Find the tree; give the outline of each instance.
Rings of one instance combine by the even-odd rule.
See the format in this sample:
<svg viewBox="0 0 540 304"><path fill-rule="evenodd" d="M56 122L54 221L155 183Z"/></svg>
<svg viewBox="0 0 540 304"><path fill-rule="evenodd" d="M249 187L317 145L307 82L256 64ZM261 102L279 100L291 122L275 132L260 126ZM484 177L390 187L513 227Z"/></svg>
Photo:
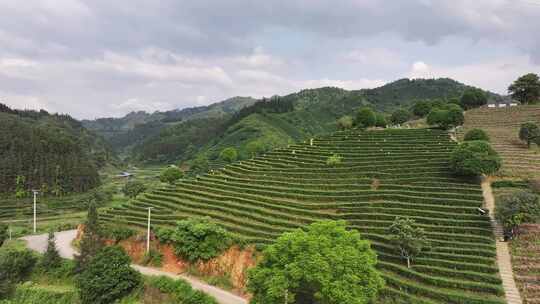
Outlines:
<svg viewBox="0 0 540 304"><path fill-rule="evenodd" d="M375 299L378 292L383 286L384 282L375 267L377 260L376 254L370 247L369 241L361 239L360 234L355 230L346 230L346 221L324 221L311 224L304 229L298 229L281 235L275 242L264 250L261 262L249 272L248 290L253 293L252 304L293 303L358 304L369 303Z"/></svg>
<svg viewBox="0 0 540 304"><path fill-rule="evenodd" d="M86 304L105 304L112 303L121 298L129 294L130 292L141 284L142 280L140 273L130 267L131 259L119 246L112 246L106 247L99 251L95 257L90 261L85 269L76 279L76 284L80 295L81 303Z"/></svg>
<svg viewBox="0 0 540 304"><path fill-rule="evenodd" d="M482 141L467 141L458 145L452 152L450 158L450 165L455 174L470 176L489 175L496 173L501 167L501 159L496 151L490 146L488 142Z"/></svg>
<svg viewBox="0 0 540 304"><path fill-rule="evenodd" d="M444 129L449 129L464 124L464 117L463 110L459 106L452 104L448 104L443 108L435 108L431 110L427 117L427 123L430 125L436 125Z"/></svg>
<svg viewBox="0 0 540 304"><path fill-rule="evenodd" d="M375 126L377 127L386 128L388 123L384 115L380 113L376 113L376 121Z"/></svg>
<svg viewBox="0 0 540 304"><path fill-rule="evenodd" d="M142 193L146 190L146 186L142 182L129 180L124 186L121 191L125 194L124 195L132 199L135 199L138 195Z"/></svg>
<svg viewBox="0 0 540 304"><path fill-rule="evenodd" d="M156 231L157 238L162 242L170 244L174 247L176 254L193 262L200 260L205 261L218 256L232 245L233 240L230 233L215 223L211 222L209 218L191 218L193 219L182 220L177 222L175 228L161 228Z"/></svg>
<svg viewBox="0 0 540 304"><path fill-rule="evenodd" d="M50 231L48 235L48 239L46 251L41 259L40 266L45 271L58 268L62 264L62 260L56 247L56 242L54 232Z"/></svg>
<svg viewBox="0 0 540 304"><path fill-rule="evenodd" d="M8 226L4 224L0 223L0 248L8 238Z"/></svg>
<svg viewBox="0 0 540 304"><path fill-rule="evenodd" d="M0 300L12 290L14 284L18 283L30 275L36 263L36 257L30 250L7 247L7 248L0 248Z"/></svg>
<svg viewBox="0 0 540 304"><path fill-rule="evenodd" d="M191 171L195 173L203 173L208 171L210 166L209 162L207 157L203 155L198 155L192 163L190 168L190 172Z"/></svg>
<svg viewBox="0 0 540 304"><path fill-rule="evenodd" d="M497 198L497 203L495 211L495 215L498 221L503 224L505 231L505 235L511 236L515 235L515 228L523 223L533 223L540 220L540 201L539 197L526 191L518 191L520 192L502 195Z"/></svg>
<svg viewBox="0 0 540 304"><path fill-rule="evenodd" d="M398 247L401 257L407 260L407 267L411 268L411 261L423 251L429 248L430 244L423 229L415 226L417 225L413 219L396 217L393 223L389 228L389 232L391 236L391 241Z"/></svg>
<svg viewBox="0 0 540 304"><path fill-rule="evenodd" d="M238 158L238 154L237 150L233 147L229 147L224 149L223 149L220 154L220 159L227 162L231 163L237 160Z"/></svg>
<svg viewBox="0 0 540 304"><path fill-rule="evenodd" d="M480 129L471 129L466 133L464 137L464 141L471 141L480 140L488 142L490 141L490 139L488 135L484 130Z"/></svg>
<svg viewBox="0 0 540 304"><path fill-rule="evenodd" d="M408 121L409 120L411 116L410 112L404 109L396 109L392 114L390 118L391 123L395 125L399 125L404 123Z"/></svg>
<svg viewBox="0 0 540 304"><path fill-rule="evenodd" d="M427 115L431 111L432 107L432 105L430 101L426 100L422 100L415 102L412 108L412 113L418 117L423 117Z"/></svg>
<svg viewBox="0 0 540 304"><path fill-rule="evenodd" d="M347 115L343 116L337 120L337 126L339 130L345 130L349 129L353 127L353 119L351 116Z"/></svg>
<svg viewBox="0 0 540 304"><path fill-rule="evenodd" d="M80 254L75 256L75 271L79 273L84 269L89 262L97 253L103 246L101 238L101 234L98 215L95 203L91 202L88 209L87 219L83 229L83 234L80 243Z"/></svg>
<svg viewBox="0 0 540 304"><path fill-rule="evenodd" d="M174 185L176 181L177 181L183 177L183 173L178 167L174 166L169 166L162 171L160 175L160 181L165 183L169 183L170 185Z"/></svg>
<svg viewBox="0 0 540 304"><path fill-rule="evenodd" d="M508 91L512 97L514 99L519 101L523 104L528 104L537 102L540 98L540 79L538 75L533 73L529 73L520 77L509 86Z"/></svg>
<svg viewBox="0 0 540 304"><path fill-rule="evenodd" d="M487 104L487 96L482 90L474 88L467 88L463 93L461 97L461 101L460 102L464 109L468 110L469 109L476 108L484 105Z"/></svg>
<svg viewBox="0 0 540 304"><path fill-rule="evenodd" d="M376 117L374 112L371 108L367 107L361 107L357 112L357 114L354 122L355 126L359 127L360 128L366 128L370 127L375 126L376 121Z"/></svg>
<svg viewBox="0 0 540 304"><path fill-rule="evenodd" d="M519 138L527 143L527 147L530 148L531 143L534 142L540 145L540 129L538 125L534 123L530 122L529 122L522 124L519 133Z"/></svg>
<svg viewBox="0 0 540 304"><path fill-rule="evenodd" d="M246 149L249 154L253 157L254 157L259 154L264 153L266 150L264 143L259 140L253 140L246 145Z"/></svg>

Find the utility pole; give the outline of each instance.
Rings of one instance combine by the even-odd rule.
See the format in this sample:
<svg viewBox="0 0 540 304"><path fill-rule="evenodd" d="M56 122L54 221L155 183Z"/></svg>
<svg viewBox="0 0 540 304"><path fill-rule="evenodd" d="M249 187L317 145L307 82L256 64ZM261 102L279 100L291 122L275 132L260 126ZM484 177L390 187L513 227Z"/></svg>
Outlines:
<svg viewBox="0 0 540 304"><path fill-rule="evenodd" d="M146 252L149 253L150 249L150 235L151 217L151 209L154 207L148 207L148 220L147 233L147 237Z"/></svg>
<svg viewBox="0 0 540 304"><path fill-rule="evenodd" d="M33 232L35 235L37 230L36 227L36 210L37 196L39 192L38 190L32 190L33 194Z"/></svg>

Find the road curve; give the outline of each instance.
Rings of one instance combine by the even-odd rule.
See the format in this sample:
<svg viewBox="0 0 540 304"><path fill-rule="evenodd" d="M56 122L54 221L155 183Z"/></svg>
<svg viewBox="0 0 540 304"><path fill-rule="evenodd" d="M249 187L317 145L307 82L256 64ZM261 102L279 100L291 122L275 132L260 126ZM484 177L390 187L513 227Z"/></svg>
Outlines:
<svg viewBox="0 0 540 304"><path fill-rule="evenodd" d="M248 304L247 300L231 293L213 286L191 277L184 275L178 275L152 268L136 265L132 265L133 268L148 276L166 276L175 279L181 279L185 280L191 284L193 288L204 292L212 296L221 304ZM62 257L68 259L73 259L76 252L71 245L72 241L76 238L77 230L69 230L55 233L57 249ZM26 241L27 247L33 250L42 253L46 251L48 234L42 234L40 235L33 235L22 237L22 240Z"/></svg>

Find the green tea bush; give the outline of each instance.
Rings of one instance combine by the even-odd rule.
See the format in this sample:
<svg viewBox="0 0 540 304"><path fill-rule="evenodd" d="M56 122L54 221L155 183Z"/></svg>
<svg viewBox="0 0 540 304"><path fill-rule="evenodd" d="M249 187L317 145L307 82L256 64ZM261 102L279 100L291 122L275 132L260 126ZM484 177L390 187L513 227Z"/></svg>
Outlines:
<svg viewBox="0 0 540 304"><path fill-rule="evenodd" d="M210 221L210 218L194 218L176 222L176 228L159 228L156 232L157 238L162 242L171 244L175 249L176 254L192 262L199 260L208 260L218 256L233 244L233 238L225 229Z"/></svg>
<svg viewBox="0 0 540 304"><path fill-rule="evenodd" d="M468 141L481 140L488 142L490 141L490 139L487 133L481 129L472 129L467 132L464 137L464 141Z"/></svg>
<svg viewBox="0 0 540 304"><path fill-rule="evenodd" d="M334 166L338 165L342 163L342 159L343 159L340 155L336 154L333 154L333 155L327 158L326 163L329 166Z"/></svg>
<svg viewBox="0 0 540 304"><path fill-rule="evenodd" d="M76 279L76 286L78 287L81 301L84 304L102 304L111 303L127 295L133 290L141 284L142 279L140 273L130 267L131 259L120 247L113 246L111 247L106 247L99 251L95 257L87 264L82 272Z"/></svg>
<svg viewBox="0 0 540 304"><path fill-rule="evenodd" d="M162 292L168 294L178 302L176 303L189 304L217 304L218 302L212 297L200 291L193 289L189 283L180 279L176 280L163 276L155 277L149 278L147 284L150 286L158 289Z"/></svg>

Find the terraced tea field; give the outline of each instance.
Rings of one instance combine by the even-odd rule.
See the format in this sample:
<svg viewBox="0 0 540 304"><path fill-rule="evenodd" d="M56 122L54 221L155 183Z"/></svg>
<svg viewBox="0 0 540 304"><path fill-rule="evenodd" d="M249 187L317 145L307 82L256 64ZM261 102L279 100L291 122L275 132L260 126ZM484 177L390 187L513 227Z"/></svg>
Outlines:
<svg viewBox="0 0 540 304"><path fill-rule="evenodd" d="M503 158L503 175L526 178L527 177L540 177L540 148L535 148L527 149L526 144L520 141L518 136L521 123L527 122L534 122L540 125L540 105L525 105L523 106L500 108L489 108L485 107L471 110L465 113L465 117L464 132L474 128L479 128L483 129L489 134L493 146Z"/></svg>
<svg viewBox="0 0 540 304"><path fill-rule="evenodd" d="M153 221L157 225L172 225L175 220L196 216L209 216L224 227L253 244L269 244L282 233L318 220L329 219L346 219L350 228L359 230L363 237L370 240L379 257L379 268L387 283L380 302L385 303L387 297L397 297L404 303L491 303L504 303L504 294L495 261L494 238L488 217L478 215L477 210L484 202L479 184L452 176L448 172L448 157L455 144L445 132L425 129L391 130L380 131L345 131L315 139L312 146L308 143L292 145L253 159L232 164L196 180L185 180L172 187L161 187L142 196L128 204L109 209L102 214L102 220L118 222L145 227L146 223L146 207L155 207ZM427 232L433 248L414 260L412 268L408 269L388 240L387 229L396 216L407 216L416 220ZM342 163L333 167L326 165L326 159L335 153L343 157Z"/></svg>

